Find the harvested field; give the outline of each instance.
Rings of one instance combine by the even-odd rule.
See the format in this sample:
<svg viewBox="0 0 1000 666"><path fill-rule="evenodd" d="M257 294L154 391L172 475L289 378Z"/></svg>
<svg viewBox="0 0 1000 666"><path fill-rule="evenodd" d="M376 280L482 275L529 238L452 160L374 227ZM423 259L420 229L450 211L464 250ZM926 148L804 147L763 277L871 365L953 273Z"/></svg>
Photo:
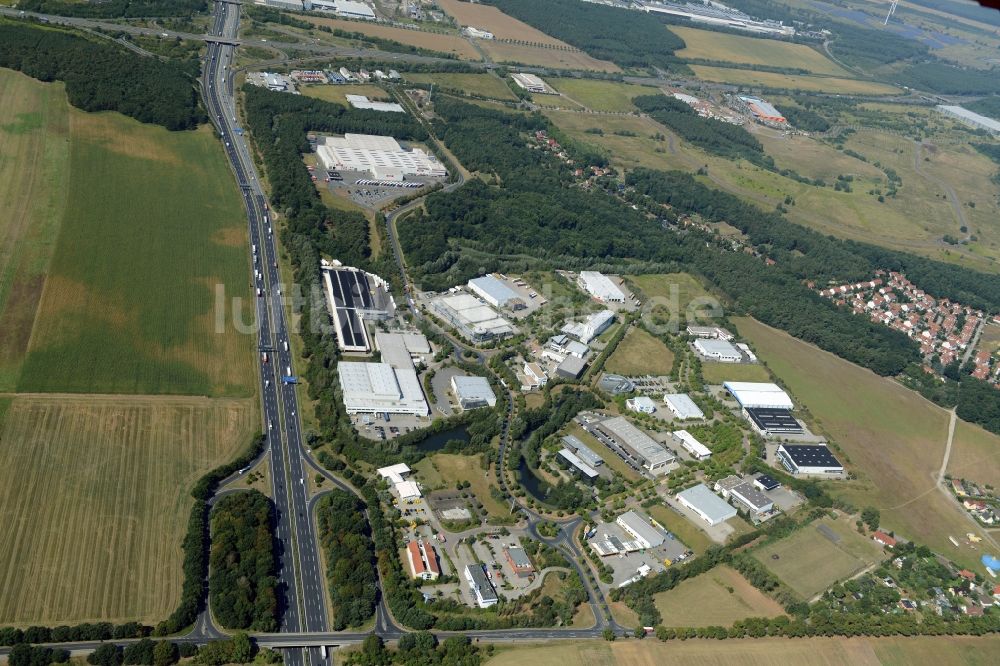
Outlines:
<svg viewBox="0 0 1000 666"><path fill-rule="evenodd" d="M43 83L11 70L0 70L0 148L0 224L0 391L12 391L16 386L27 349L38 303L53 250L53 238L57 237L66 202L66 184L70 171L65 168L69 155L69 117L64 88L61 83Z"/></svg>
<svg viewBox="0 0 1000 666"><path fill-rule="evenodd" d="M477 74L467 73L406 73L406 81L418 83L434 83L436 87L448 90L459 91L465 94L485 97L495 99L515 101L516 97L504 81L492 73Z"/></svg>
<svg viewBox="0 0 1000 666"><path fill-rule="evenodd" d="M455 18L462 27L471 26L492 32L497 39L521 41L533 44L539 44L569 48L566 43L548 35L529 25L504 13L495 7L481 4L473 4L456 0L438 0L437 4L448 14Z"/></svg>
<svg viewBox="0 0 1000 666"><path fill-rule="evenodd" d="M70 174L66 207L17 389L21 392L176 394L241 397L253 395L255 343L244 213L220 144L207 126L195 132L172 132L113 113L87 113L69 110L70 157L63 169Z"/></svg>
<svg viewBox="0 0 1000 666"><path fill-rule="evenodd" d="M607 372L629 376L656 375L669 375L674 361L674 353L661 341L643 329L634 326L626 335L607 361L605 368Z"/></svg>
<svg viewBox="0 0 1000 666"><path fill-rule="evenodd" d="M814 427L827 434L843 453L836 454L859 479L826 484L827 490L858 507L872 506L880 510L882 525L972 568L978 568L979 553L964 546L957 550L947 538L976 529L953 500L937 490L935 480L944 455L949 419L948 413L907 388L749 318L733 319L740 333L750 340L771 371L787 386L794 400L809 409Z"/></svg>
<svg viewBox="0 0 1000 666"><path fill-rule="evenodd" d="M592 79L560 78L554 78L547 80L555 89L567 97L589 109L597 111L618 112L632 112L636 110L631 101L637 96L658 94L659 89L651 87L612 81L603 81Z"/></svg>
<svg viewBox="0 0 1000 666"><path fill-rule="evenodd" d="M0 454L5 462L0 475L0 513L7 534L0 544L0 625L55 625L81 622L138 620L153 624L167 616L180 600L182 544L192 500L188 494L197 478L242 450L259 427L253 399L54 395L15 396L0 427Z"/></svg>
<svg viewBox="0 0 1000 666"><path fill-rule="evenodd" d="M607 72L621 72L620 68L613 63L596 59L581 51L568 51L560 49L535 47L522 45L517 45L493 41L481 41L480 45L490 58L496 62L517 63L532 66L542 66L557 69L568 69Z"/></svg>
<svg viewBox="0 0 1000 666"><path fill-rule="evenodd" d="M316 17L305 15L301 18L318 26L325 26L338 30L361 33L378 38L391 40L410 46L446 53L452 53L461 59L480 61L481 57L474 47L462 37L452 34L435 33L394 27L375 23Z"/></svg>
<svg viewBox="0 0 1000 666"><path fill-rule="evenodd" d="M795 44L774 39L750 37L716 32L681 26L670 26L670 30L684 40L686 47L675 54L680 58L722 61L743 64L799 68L813 73L850 78L850 73L816 50L802 44Z"/></svg>
<svg viewBox="0 0 1000 666"><path fill-rule="evenodd" d="M768 72L697 65L692 65L691 68L699 79L740 85L770 88L811 91L831 93L850 94L891 95L901 92L898 88L884 84L845 78L792 75Z"/></svg>
<svg viewBox="0 0 1000 666"><path fill-rule="evenodd" d="M842 516L838 521L825 518L798 529L789 536L754 551L752 555L773 573L802 599L808 601L837 582L842 581L858 573L867 567L885 558L882 548L866 537L857 533L848 518Z"/></svg>
<svg viewBox="0 0 1000 666"><path fill-rule="evenodd" d="M672 590L655 594L653 599L666 627L679 627L730 626L737 621L751 617L776 617L785 613L778 603L755 588L735 570L722 564L701 575L685 580Z"/></svg>
<svg viewBox="0 0 1000 666"><path fill-rule="evenodd" d="M571 664L582 666L659 666L663 664L686 666L828 666L835 664L850 664L854 666L906 666L929 663L938 666L985 666L991 664L1000 645L1000 637L992 635L984 637L961 637L945 636L873 638L837 638L817 637L805 639L770 638L734 640L697 640L661 642L653 640L604 642L600 641L553 641L548 644L524 644L517 646L499 646L495 656L486 662L487 666L565 666Z"/></svg>

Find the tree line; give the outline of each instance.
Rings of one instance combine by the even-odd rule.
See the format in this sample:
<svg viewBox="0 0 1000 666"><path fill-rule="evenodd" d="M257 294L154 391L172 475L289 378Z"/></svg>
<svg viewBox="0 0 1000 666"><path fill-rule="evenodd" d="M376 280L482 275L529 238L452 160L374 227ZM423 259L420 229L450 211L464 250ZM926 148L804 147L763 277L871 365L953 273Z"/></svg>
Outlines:
<svg viewBox="0 0 1000 666"><path fill-rule="evenodd" d="M377 600L377 580L373 544L364 512L364 504L352 493L335 488L320 501L317 511L320 543L324 551L327 567L327 577L333 610L330 627L336 631L363 625L374 613Z"/></svg>
<svg viewBox="0 0 1000 666"><path fill-rule="evenodd" d="M40 13L67 16L94 18L175 17L187 17L207 11L207 0L104 0L100 2L81 2L70 0L19 0L17 5L18 9Z"/></svg>
<svg viewBox="0 0 1000 666"><path fill-rule="evenodd" d="M16 70L39 80L48 82L59 80L64 82L68 99L71 104L85 111L116 111L143 122L161 125L171 130L192 129L207 119L200 106L193 74L180 64L141 56L113 45L96 42L65 30L23 23L0 23L0 66Z"/></svg>
<svg viewBox="0 0 1000 666"><path fill-rule="evenodd" d="M271 500L257 490L248 490L222 497L211 511L211 533L209 590L213 615L228 629L250 629L258 631L272 632L278 630L277 565L273 540L274 510Z"/></svg>
<svg viewBox="0 0 1000 666"><path fill-rule="evenodd" d="M993 95L1000 94L1000 68L995 67L985 70L968 67L963 67L936 61L915 63L896 73L893 78L902 85L947 95Z"/></svg>
<svg viewBox="0 0 1000 666"><path fill-rule="evenodd" d="M547 0L543 3L532 0L486 0L502 11L601 60L608 60L624 68L651 68L676 69L681 66L675 52L685 47L683 40L664 26L661 22L646 13L623 10L596 4L582 3L577 0Z"/></svg>

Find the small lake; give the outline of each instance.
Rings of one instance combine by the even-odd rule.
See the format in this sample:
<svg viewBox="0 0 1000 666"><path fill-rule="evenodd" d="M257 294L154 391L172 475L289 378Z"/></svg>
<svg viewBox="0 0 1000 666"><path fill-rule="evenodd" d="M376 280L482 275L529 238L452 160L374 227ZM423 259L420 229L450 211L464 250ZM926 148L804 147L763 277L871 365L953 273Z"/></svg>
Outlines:
<svg viewBox="0 0 1000 666"><path fill-rule="evenodd" d="M432 434L423 440L409 445L423 453L434 453L440 451L445 448L449 441L460 441L467 444L471 438L465 426L458 426Z"/></svg>
<svg viewBox="0 0 1000 666"><path fill-rule="evenodd" d="M546 502L548 492L551 486L548 482L538 477L528 464L522 455L520 462L518 472L518 479L520 484L524 487L527 492L540 502Z"/></svg>

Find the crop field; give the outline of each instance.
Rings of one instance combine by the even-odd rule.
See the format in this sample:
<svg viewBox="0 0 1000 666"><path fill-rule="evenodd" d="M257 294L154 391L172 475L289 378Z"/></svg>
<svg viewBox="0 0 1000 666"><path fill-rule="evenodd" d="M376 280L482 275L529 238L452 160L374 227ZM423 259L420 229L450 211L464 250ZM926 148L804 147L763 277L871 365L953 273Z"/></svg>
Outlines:
<svg viewBox="0 0 1000 666"><path fill-rule="evenodd" d="M850 664L854 666L909 666L913 664L934 664L938 666L987 666L992 663L1000 646L1000 637L991 635L983 637L946 636L871 638L837 638L817 637L805 639L769 638L718 641L712 640L695 640L662 642L654 640L602 641L553 641L547 644L523 644L519 646L498 646L495 656L484 663L488 666L564 666L569 663L584 666L657 666L664 664L687 666L827 666L835 664Z"/></svg>
<svg viewBox="0 0 1000 666"><path fill-rule="evenodd" d="M563 78L553 78L546 81L565 96L591 110L613 112L632 112L636 110L631 101L638 96L656 94L660 91L656 88L620 82L591 79Z"/></svg>
<svg viewBox="0 0 1000 666"><path fill-rule="evenodd" d="M487 513L493 516L507 516L510 510L492 497L490 489L495 487L495 475L482 467L482 454L473 456L444 453L438 453L423 459L414 467L419 479L430 487L454 489L456 481L469 481L471 491L482 504Z"/></svg>
<svg viewBox="0 0 1000 666"><path fill-rule="evenodd" d="M679 627L730 626L737 621L750 617L776 617L785 613L778 603L755 588L735 570L722 564L701 575L685 580L673 589L655 594L653 599L666 627Z"/></svg>
<svg viewBox="0 0 1000 666"><path fill-rule="evenodd" d="M973 528L957 505L936 489L935 478L942 462L946 443L949 414L905 387L749 318L734 319L740 333L751 341L759 356L788 388L793 399L807 408L813 417L812 428L826 433L842 452L836 454L859 479L826 484L828 491L844 498L856 507L872 506L880 510L882 525L968 566L976 566L979 554L966 548L956 549L947 538L951 535L964 534Z"/></svg>
<svg viewBox="0 0 1000 666"><path fill-rule="evenodd" d="M374 101L392 101L390 95L383 89L376 85L368 84L346 84L342 85L310 85L300 86L299 90L303 95L339 104L343 106L349 106L345 95L363 95Z"/></svg>
<svg viewBox="0 0 1000 666"><path fill-rule="evenodd" d="M842 77L850 77L850 73L819 52L803 44L795 44L774 39L748 37L671 25L670 30L684 40L686 47L675 54L681 58L720 61L754 65L767 65L781 67L793 67L818 74Z"/></svg>
<svg viewBox="0 0 1000 666"><path fill-rule="evenodd" d="M662 342L646 331L640 328L633 327L624 338L608 359L605 368L607 372L629 376L658 375L669 375L674 361L674 353Z"/></svg>
<svg viewBox="0 0 1000 666"><path fill-rule="evenodd" d="M433 33L417 30L413 30L366 22L316 17L304 15L301 18L318 26L324 25L328 27L354 33L362 33L373 37L391 40L407 45L440 52L451 53L464 60L481 60L479 53L468 41L456 34Z"/></svg>
<svg viewBox="0 0 1000 666"><path fill-rule="evenodd" d="M462 26L473 26L493 33L497 40L515 40L529 43L569 47L565 43L527 24L504 13L497 8L481 4L473 4L456 0L438 0L437 5L454 18Z"/></svg>
<svg viewBox="0 0 1000 666"><path fill-rule="evenodd" d="M208 127L192 132L171 132L112 113L91 113L69 110L70 156L63 168L70 174L64 215L17 388L19 392L54 391L92 393L187 394L236 397L252 395L254 342L243 211L219 143ZM234 310L246 329L240 333L233 322Z"/></svg>
<svg viewBox="0 0 1000 666"><path fill-rule="evenodd" d="M64 167L69 157L69 120L64 88L61 83L46 84L10 70L0 69L0 135L0 210L4 211L0 218L0 391L12 391L16 386L28 344L39 298L52 253L53 239L57 236L65 205L66 181L70 173Z"/></svg>
<svg viewBox="0 0 1000 666"><path fill-rule="evenodd" d="M0 625L54 625L88 621L158 621L170 613L180 599L182 542L192 501L188 493L198 477L244 448L257 428L257 407L252 399L213 399L186 397L33 395L14 397L0 426L0 456L5 462L0 473L0 513L6 532L0 547Z"/></svg>
<svg viewBox="0 0 1000 666"><path fill-rule="evenodd" d="M771 382L768 369L759 364L727 363L706 362L702 361L702 375L706 384L721 384L726 381Z"/></svg>
<svg viewBox="0 0 1000 666"><path fill-rule="evenodd" d="M849 519L842 517L837 520L825 518L800 528L789 536L754 551L752 555L774 574L802 599L808 601L834 584L856 574L885 557L880 546L864 536L857 533Z"/></svg>
<svg viewBox="0 0 1000 666"><path fill-rule="evenodd" d="M406 73L406 81L420 83L433 83L441 88L461 91L466 94L496 99L513 101L517 99L511 90L502 79L492 74L452 73Z"/></svg>
<svg viewBox="0 0 1000 666"><path fill-rule="evenodd" d="M886 84L839 77L827 77L796 75L698 65L690 65L698 79L747 86L756 86L770 88L845 94L891 95L901 92L898 88Z"/></svg>
<svg viewBox="0 0 1000 666"><path fill-rule="evenodd" d="M491 59L497 62L516 63L532 66L538 66L556 69L563 69L586 70L604 72L621 72L620 68L612 62L595 59L582 51L573 50L569 51L556 48L548 48L506 43L486 40L479 43L480 47L484 50Z"/></svg>
<svg viewBox="0 0 1000 666"><path fill-rule="evenodd" d="M979 483L1000 487L1000 436L985 430L975 425L959 420L956 427L947 473L956 478L965 478Z"/></svg>

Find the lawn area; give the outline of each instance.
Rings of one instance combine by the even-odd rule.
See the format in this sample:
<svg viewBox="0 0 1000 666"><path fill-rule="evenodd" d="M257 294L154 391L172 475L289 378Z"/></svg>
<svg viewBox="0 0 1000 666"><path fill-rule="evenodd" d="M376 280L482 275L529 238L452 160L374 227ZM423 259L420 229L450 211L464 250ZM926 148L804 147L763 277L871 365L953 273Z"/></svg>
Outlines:
<svg viewBox="0 0 1000 666"><path fill-rule="evenodd" d="M635 481L641 478L640 474L620 458L616 454L601 443L576 422L572 422L561 434L567 434L575 436L604 460L604 465L621 475L629 481Z"/></svg>
<svg viewBox="0 0 1000 666"><path fill-rule="evenodd" d="M303 95L339 104L343 106L349 106L345 95L363 95L374 101L392 101L391 96L379 86L371 84L342 84L340 85L308 85L300 86L299 90Z"/></svg>
<svg viewBox="0 0 1000 666"><path fill-rule="evenodd" d="M69 157L69 112L63 85L59 83L43 83L11 70L0 70L0 144L0 211L0 276L0 391L12 391L16 387L53 249L52 239L57 237L66 204L66 184L71 173L65 166Z"/></svg>
<svg viewBox="0 0 1000 666"><path fill-rule="evenodd" d="M669 375L674 361L674 353L665 344L643 329L636 327L632 327L607 361L605 368L607 372L629 376L660 375Z"/></svg>
<svg viewBox="0 0 1000 666"><path fill-rule="evenodd" d="M244 212L221 146L208 126L193 132L170 132L154 125L145 125L115 113L88 113L69 109L70 162L59 166L69 175L65 209L18 385L18 392L49 392L173 394L243 397L253 394L255 345ZM238 332L232 308L245 323L245 332Z"/></svg>
<svg viewBox="0 0 1000 666"><path fill-rule="evenodd" d="M684 517L663 504L657 504L648 509L649 515L677 537L682 543L697 554L702 554L714 543L704 532Z"/></svg>
<svg viewBox="0 0 1000 666"><path fill-rule="evenodd" d="M882 171L870 164L837 150L830 145L816 138L799 134L787 135L769 130L759 129L754 136L763 144L765 153L773 157L779 168L789 168L808 178L823 180L830 184L841 174L854 176L855 180L864 179L866 183L873 181L884 184L885 178ZM862 187L857 184L856 189Z"/></svg>
<svg viewBox="0 0 1000 666"><path fill-rule="evenodd" d="M373 37L390 40L410 46L446 53L451 53L463 60L481 60L480 55L470 43L456 34L430 32L400 28L376 23L317 17L304 15L301 18L317 26L325 26L338 30L354 33L362 33Z"/></svg>
<svg viewBox="0 0 1000 666"><path fill-rule="evenodd" d="M640 166L663 169L675 168L688 169L689 163L683 156L670 152L668 141L658 141L650 137L660 134L665 135L669 132L665 127L648 118L629 115L595 117L591 115L565 111L547 111L543 113L556 125L577 140L600 147L605 150L613 165L620 168L633 168ZM586 133L587 129L600 129L604 134Z"/></svg>
<svg viewBox="0 0 1000 666"><path fill-rule="evenodd" d="M729 627L737 621L751 617L776 617L785 613L778 603L755 588L735 570L725 565L720 565L701 575L685 580L672 590L658 593L653 596L654 602L663 619L663 625L670 627L693 627L716 626Z"/></svg>
<svg viewBox="0 0 1000 666"><path fill-rule="evenodd" d="M965 478L983 484L989 484L995 487L1000 487L1000 437L975 425L959 420L957 423L947 473L954 477Z"/></svg>
<svg viewBox="0 0 1000 666"><path fill-rule="evenodd" d="M506 43L494 40L482 40L478 43L491 59L497 62L516 63L532 66L538 66L556 69L586 70L604 72L621 72L620 68L613 63L596 59L581 51L556 49Z"/></svg>
<svg viewBox="0 0 1000 666"><path fill-rule="evenodd" d="M154 624L174 610L180 598L182 580L180 544L186 529L192 500L189 493L196 479L242 450L259 427L254 399L210 399L193 397L101 396L15 396L0 427L0 456L5 462L0 473L0 518L7 533L0 546L0 625L56 625L83 622L136 620Z"/></svg>
<svg viewBox="0 0 1000 666"><path fill-rule="evenodd" d="M429 488L446 488L453 489L456 481L468 481L472 492L482 504L489 515L498 517L509 515L509 508L492 497L490 489L495 487L495 476L491 470L487 470L482 467L482 454L471 456L456 454L438 453L431 456L426 457L414 466L418 479Z"/></svg>
<svg viewBox="0 0 1000 666"><path fill-rule="evenodd" d="M406 73L407 82L422 83L434 83L436 87L448 90L495 99L512 101L517 99L511 90L502 79L491 73L478 74L472 73Z"/></svg>
<svg viewBox="0 0 1000 666"><path fill-rule="evenodd" d="M833 94L853 94L892 95L901 92L898 88L885 84L846 78L796 75L698 65L690 65L698 79L717 82L782 89L822 92Z"/></svg>
<svg viewBox="0 0 1000 666"><path fill-rule="evenodd" d="M565 43L525 23L506 14L494 7L482 4L474 4L458 0L438 0L437 5L456 20L462 26L473 26L493 33L497 40L515 40L530 43L569 47Z"/></svg>
<svg viewBox="0 0 1000 666"><path fill-rule="evenodd" d="M643 95L652 95L660 92L657 88L620 82L589 79L567 78L553 78L547 80L556 90L589 109L597 111L620 112L631 112L636 110L632 102L635 97Z"/></svg>
<svg viewBox="0 0 1000 666"><path fill-rule="evenodd" d="M582 666L659 666L664 664L687 666L828 666L849 663L853 666L910 666L914 664L934 664L938 666L986 666L992 663L1000 646L1000 636L991 635L983 637L944 636L872 638L837 638L817 637L805 639L771 638L731 640L695 640L662 642L654 640L608 642L597 640L552 641L546 644L500 644L494 657L484 663L488 666L564 666L571 664Z"/></svg>
<svg viewBox="0 0 1000 666"><path fill-rule="evenodd" d="M753 551L753 556L764 565L803 600L808 601L837 582L847 579L873 564L885 558L882 548L866 537L857 533L852 522L842 515L838 520L823 518L799 529L783 539Z"/></svg>
<svg viewBox="0 0 1000 666"><path fill-rule="evenodd" d="M721 384L726 381L771 382L768 369L759 364L742 364L730 363L702 362L702 374L706 384Z"/></svg>
<svg viewBox="0 0 1000 666"><path fill-rule="evenodd" d="M687 273L672 273L668 274L649 274L625 276L640 291L645 301L643 305L645 309L654 308L652 313L665 308L665 314L681 315L688 320L710 318L714 309L719 305L719 299L710 293L697 278Z"/></svg>
<svg viewBox="0 0 1000 666"><path fill-rule="evenodd" d="M966 547L957 550L947 538L975 529L953 502L935 489L934 479L942 461L947 437L948 413L913 392L898 384L749 318L734 319L739 332L751 341L759 356L790 390L793 400L807 408L820 429L828 434L843 453L838 455L858 480L826 484L829 492L843 497L857 507L874 506L880 510L882 525L968 566L978 568L979 555Z"/></svg>
<svg viewBox="0 0 1000 666"><path fill-rule="evenodd" d="M680 58L722 61L742 64L793 67L806 70L812 73L843 77L850 77L851 73L842 68L818 51L802 44L795 44L774 39L749 37L722 33L681 26L671 26L670 31L676 34L684 40L686 47L675 54Z"/></svg>

